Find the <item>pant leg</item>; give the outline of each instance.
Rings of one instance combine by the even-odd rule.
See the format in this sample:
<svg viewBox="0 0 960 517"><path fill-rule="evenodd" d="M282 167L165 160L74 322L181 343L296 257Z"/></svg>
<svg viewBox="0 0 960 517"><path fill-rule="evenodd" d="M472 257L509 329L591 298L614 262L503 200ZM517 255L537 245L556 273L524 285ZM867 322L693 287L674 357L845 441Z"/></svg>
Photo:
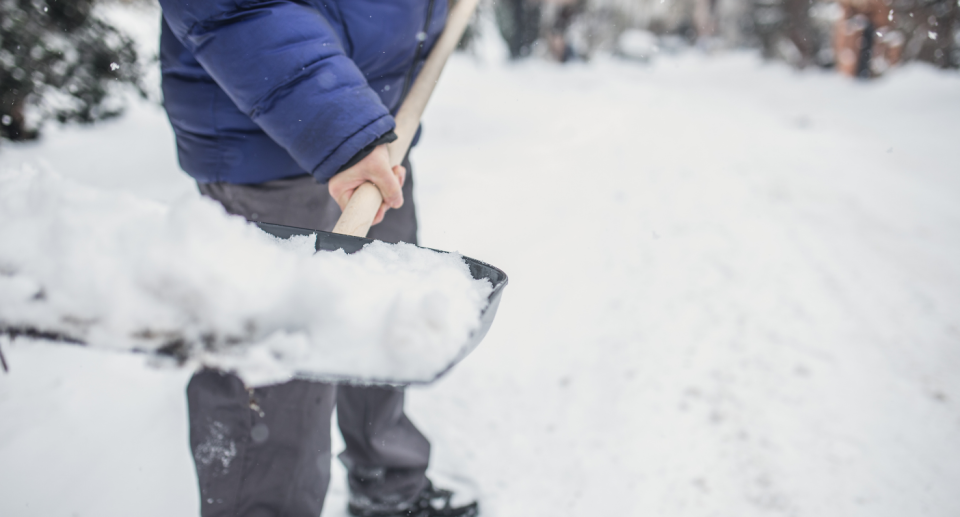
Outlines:
<svg viewBox="0 0 960 517"><path fill-rule="evenodd" d="M388 504L412 499L427 482L425 472L429 459L430 444L403 413L403 389L341 385L338 390L337 399L339 425L346 442L346 450L339 456L347 468L352 495ZM339 207L329 195L326 185L319 184L310 176L302 176L253 185L240 185L221 183L199 184L201 193L222 203L229 213L243 216L249 220L330 231L341 214ZM385 242L407 242L416 244L418 231L413 193L413 172L409 161L404 160L407 174L403 189L405 204L399 209L387 211L384 221L372 227L368 236Z"/></svg>
<svg viewBox="0 0 960 517"><path fill-rule="evenodd" d="M337 403L338 423L347 448L338 456L348 471L348 480L352 498L369 503L391 506L412 500L427 484L426 472L430 455L430 443L403 412L404 390L400 388L341 385L338 390ZM410 163L406 160L407 177L403 187L404 204L400 209L389 210L381 223L372 227L367 237L391 243L405 242L417 244L417 223L413 189L414 181Z"/></svg>
<svg viewBox="0 0 960 517"><path fill-rule="evenodd" d="M351 386L340 385L337 396L337 412L339 424L347 449L338 456L349 472L349 482L352 498L375 504L394 505L412 500L427 484L425 473L429 462L430 444L403 412L404 392L403 388Z"/></svg>
<svg viewBox="0 0 960 517"><path fill-rule="evenodd" d="M418 244L417 234L418 230L415 203L413 194L414 182L410 161L406 160L402 163L408 172L402 190L405 203L398 209L392 209L387 211L382 222L372 227L368 233L369 238L391 243L405 242L412 244Z"/></svg>
<svg viewBox="0 0 960 517"><path fill-rule="evenodd" d="M327 186L316 182L312 176L305 175L258 184L242 185L223 183L198 183L200 193L221 203L229 213L242 216L249 220L326 231L332 230L341 214L339 207L329 194ZM414 182L410 162L405 160L404 165L408 172L403 186L404 204L401 208L388 210L383 221L370 229L367 237L391 243L405 242L416 244L418 230L413 192Z"/></svg>
<svg viewBox="0 0 960 517"><path fill-rule="evenodd" d="M317 517L321 512L329 480L330 460L330 420L336 396L336 386L298 380L248 391L237 376L212 370L203 370L194 375L187 388L190 423L190 441L200 486L201 517Z"/></svg>

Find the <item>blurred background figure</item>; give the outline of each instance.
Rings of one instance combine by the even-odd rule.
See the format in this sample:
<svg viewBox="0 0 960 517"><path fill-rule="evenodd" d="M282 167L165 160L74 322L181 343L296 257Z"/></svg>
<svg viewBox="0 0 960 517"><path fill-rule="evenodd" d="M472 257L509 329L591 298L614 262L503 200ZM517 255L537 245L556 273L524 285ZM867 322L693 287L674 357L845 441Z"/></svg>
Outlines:
<svg viewBox="0 0 960 517"><path fill-rule="evenodd" d="M889 0L840 0L842 15L835 25L834 45L836 56L836 66L841 73L853 77L867 78L881 75L891 67L903 61L925 61L943 68L957 68L960 63L960 27L957 3L946 0L924 1L920 0L893 1Z"/></svg>
<svg viewBox="0 0 960 517"><path fill-rule="evenodd" d="M586 8L586 0L544 0L544 16L548 29L546 33L546 40L550 56L561 63L567 62L579 56L568 39L567 32L574 21Z"/></svg>
<svg viewBox="0 0 960 517"><path fill-rule="evenodd" d="M569 40L567 33L577 16L587 9L587 0L505 0L492 4L500 33L507 44L510 58L514 60L538 54L536 48L538 43L543 42L545 49L540 53L560 62L566 62L577 57L578 53Z"/></svg>
<svg viewBox="0 0 960 517"><path fill-rule="evenodd" d="M498 26L501 34L506 42L511 59L518 59L530 55L533 46L540 37L541 5L540 0L502 0L494 4L494 9Z"/></svg>
<svg viewBox="0 0 960 517"><path fill-rule="evenodd" d="M894 17L894 10L883 0L841 0L840 4L843 10L843 17L836 23L834 42L838 70L848 76L865 78L879 75L900 61L904 40L902 33L891 27Z"/></svg>

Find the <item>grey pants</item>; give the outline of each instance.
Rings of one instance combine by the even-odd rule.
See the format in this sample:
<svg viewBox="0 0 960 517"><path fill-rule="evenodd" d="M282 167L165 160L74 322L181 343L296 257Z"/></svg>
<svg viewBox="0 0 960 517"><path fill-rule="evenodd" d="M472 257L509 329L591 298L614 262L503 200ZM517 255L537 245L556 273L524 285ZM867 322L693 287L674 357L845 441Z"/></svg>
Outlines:
<svg viewBox="0 0 960 517"><path fill-rule="evenodd" d="M202 517L269 516L318 517L321 511L330 476L330 417L335 404L346 449L339 457L348 470L351 499L358 503L379 506L395 506L411 500L427 485L426 473L431 445L403 413L404 391L398 388L348 386L300 381L247 390L236 376L206 369L194 375L187 388L190 423L190 439L200 486ZM221 183L199 184L201 193L222 203L228 212L258 221L330 231L341 212L324 185L318 184L309 175L253 185L240 185ZM402 208L388 211L384 221L371 229L369 236L383 241L416 243L417 229L409 161L404 163L409 173L403 189L405 202Z"/></svg>

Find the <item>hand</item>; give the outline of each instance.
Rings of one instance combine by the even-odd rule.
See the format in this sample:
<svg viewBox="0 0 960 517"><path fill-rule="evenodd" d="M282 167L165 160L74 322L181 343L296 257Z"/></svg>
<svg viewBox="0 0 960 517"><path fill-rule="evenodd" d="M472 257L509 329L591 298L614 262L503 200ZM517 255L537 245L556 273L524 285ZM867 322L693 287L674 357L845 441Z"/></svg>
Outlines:
<svg viewBox="0 0 960 517"><path fill-rule="evenodd" d="M404 202L401 188L404 183L406 171L403 166L397 165L391 169L389 165L389 155L386 144L378 146L368 155L355 165L337 174L330 179L328 185L329 193L343 210L358 187L368 181L376 185L380 191L383 201L374 219L372 224L376 225L382 221L388 208L400 208Z"/></svg>

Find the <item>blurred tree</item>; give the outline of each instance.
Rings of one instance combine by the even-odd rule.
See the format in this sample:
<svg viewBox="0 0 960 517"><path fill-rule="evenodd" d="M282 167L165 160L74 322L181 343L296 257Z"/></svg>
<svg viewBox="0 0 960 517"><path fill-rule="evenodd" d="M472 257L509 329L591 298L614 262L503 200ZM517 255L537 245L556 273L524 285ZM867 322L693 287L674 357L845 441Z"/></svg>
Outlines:
<svg viewBox="0 0 960 517"><path fill-rule="evenodd" d="M120 106L107 106L110 83L124 83L132 85L144 94L139 82L140 72L133 42L113 27L91 14L96 0L0 0L0 136L13 140L26 140L38 137L40 121L53 117L62 122L72 121L87 123L117 115L121 112ZM32 128L24 113L30 103L38 107L38 119Z"/></svg>
<svg viewBox="0 0 960 517"><path fill-rule="evenodd" d="M752 0L752 7L749 11L752 24L751 29L759 41L763 56L767 58L780 58L800 68L814 64L829 64L818 61L821 47L830 43L823 35L818 33L810 15L811 9L814 4L814 0Z"/></svg>
<svg viewBox="0 0 960 517"><path fill-rule="evenodd" d="M891 0L891 20L898 29L908 35L904 50L904 59L930 62L942 68L960 68L960 7L957 0Z"/></svg>

